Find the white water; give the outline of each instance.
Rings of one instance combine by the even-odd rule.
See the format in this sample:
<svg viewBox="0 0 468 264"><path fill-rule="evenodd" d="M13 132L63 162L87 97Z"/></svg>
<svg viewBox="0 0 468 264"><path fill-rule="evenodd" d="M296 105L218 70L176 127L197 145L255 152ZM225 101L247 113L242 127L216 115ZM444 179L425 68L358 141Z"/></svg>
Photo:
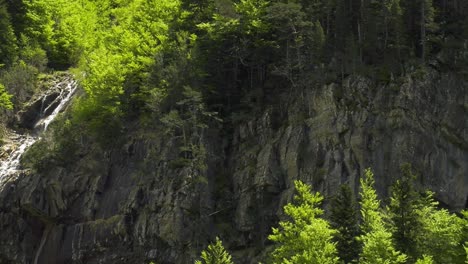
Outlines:
<svg viewBox="0 0 468 264"><path fill-rule="evenodd" d="M22 156L30 146L32 146L41 136L47 129L50 124L67 105L71 99L77 88L77 82L68 78L58 83L51 89L58 89L60 92L59 96L52 102L48 105L42 105L39 115L41 118L35 123L34 128L30 133L21 135L13 132L9 137L10 143L6 144L11 146L8 158L4 159L0 161L0 190L4 184L19 174L21 171L20 161ZM50 107L55 107L50 115L44 114L50 112ZM46 93L42 99L44 104Z"/></svg>

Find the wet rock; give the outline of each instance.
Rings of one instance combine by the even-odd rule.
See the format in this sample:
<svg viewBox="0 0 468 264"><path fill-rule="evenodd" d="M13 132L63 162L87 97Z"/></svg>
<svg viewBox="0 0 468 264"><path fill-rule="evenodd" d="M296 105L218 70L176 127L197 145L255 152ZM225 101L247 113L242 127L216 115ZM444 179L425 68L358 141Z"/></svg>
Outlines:
<svg viewBox="0 0 468 264"><path fill-rule="evenodd" d="M19 127L29 129L33 129L38 120L45 116L49 115L53 110L60 102L56 99L60 96L60 90L54 89L46 92L46 94L40 96L34 99L25 106L24 109L17 114L17 123Z"/></svg>

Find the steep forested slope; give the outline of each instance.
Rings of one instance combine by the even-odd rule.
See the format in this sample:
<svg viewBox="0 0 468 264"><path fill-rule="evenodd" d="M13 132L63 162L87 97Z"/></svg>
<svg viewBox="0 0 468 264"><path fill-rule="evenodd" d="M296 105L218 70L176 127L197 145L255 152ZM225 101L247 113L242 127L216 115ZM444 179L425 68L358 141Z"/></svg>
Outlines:
<svg viewBox="0 0 468 264"><path fill-rule="evenodd" d="M124 1L110 0L88 1L43 0L23 1L0 0L0 83L1 131L27 129L18 122L34 96L44 92L49 73L66 70L72 73L82 88L72 105L52 126L49 132L27 152L23 159L24 173L0 189L0 263L141 263L153 260L159 263L191 263L209 241L219 235L241 263L255 262L269 244L268 235L284 213L280 208L292 198L295 179L306 182L325 195L325 208L344 183L357 195L364 168L372 167L375 173L375 187L381 197L387 197L391 183L401 176L400 165L409 162L417 173L417 187L432 189L444 206L457 211L467 207L468 187L468 117L468 3L459 0L377 1L370 0L324 1L205 0L201 1L143 0Z"/></svg>

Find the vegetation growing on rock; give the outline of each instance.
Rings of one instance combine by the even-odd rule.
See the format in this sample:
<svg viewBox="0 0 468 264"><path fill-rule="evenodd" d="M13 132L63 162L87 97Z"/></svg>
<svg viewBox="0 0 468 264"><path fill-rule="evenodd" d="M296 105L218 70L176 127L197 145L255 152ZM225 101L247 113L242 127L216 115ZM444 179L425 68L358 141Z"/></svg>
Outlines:
<svg viewBox="0 0 468 264"><path fill-rule="evenodd" d="M260 262L273 243L273 263L338 263L461 263L467 259L467 220L442 207L459 210L467 207L466 155L467 151L466 127L468 59L468 1L458 0L269 0L0 0L0 130L24 130L19 121L51 73L66 70L79 81L81 89L72 106L24 156L22 166L30 171L0 191L0 219L5 228L0 240L0 262L39 262L54 254L70 262L141 262L149 260L173 263L193 263L209 239L217 235L226 238L234 260ZM204 261L214 252L227 263L231 262L219 239L202 254ZM291 196L293 180L312 183L313 187L297 181L298 200L281 209ZM399 179L398 164L409 161L421 175L414 184L416 174L406 165ZM374 181L371 171L360 177L365 167L373 167L378 175ZM437 193L421 193L419 186L429 187ZM361 187L360 205L353 201Z"/></svg>

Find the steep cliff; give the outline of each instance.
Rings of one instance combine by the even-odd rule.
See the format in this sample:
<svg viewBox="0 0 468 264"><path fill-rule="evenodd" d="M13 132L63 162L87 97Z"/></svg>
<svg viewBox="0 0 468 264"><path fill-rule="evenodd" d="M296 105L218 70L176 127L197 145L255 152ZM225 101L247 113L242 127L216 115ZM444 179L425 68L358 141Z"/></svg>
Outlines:
<svg viewBox="0 0 468 264"><path fill-rule="evenodd" d="M333 196L341 184L348 183L356 193L359 178L365 168L372 167L376 176L377 189L384 198L393 179L399 176L399 166L405 162L411 163L420 175L417 180L420 186L435 191L437 198L453 210L467 207L468 187L468 81L463 76L431 70L428 74L410 76L391 81L387 84L376 84L363 77L348 77L340 84L334 83L306 90L303 97L284 107L274 104L269 105L258 115L253 115L246 121L234 124L233 129L210 128L203 138L208 160L204 181L186 167L175 164L178 153L177 141L161 132L139 129L137 121L129 124L124 143L111 150L104 151L94 142L80 142L78 157L70 165L53 167L39 173L32 170L22 173L17 180L7 183L0 191L0 263L148 263L153 260L157 263L191 263L208 241L216 235L222 238L239 263L255 263L268 245L267 237L271 229L282 216L282 205L291 200L293 192L293 180L300 179L310 184L327 197Z"/></svg>

